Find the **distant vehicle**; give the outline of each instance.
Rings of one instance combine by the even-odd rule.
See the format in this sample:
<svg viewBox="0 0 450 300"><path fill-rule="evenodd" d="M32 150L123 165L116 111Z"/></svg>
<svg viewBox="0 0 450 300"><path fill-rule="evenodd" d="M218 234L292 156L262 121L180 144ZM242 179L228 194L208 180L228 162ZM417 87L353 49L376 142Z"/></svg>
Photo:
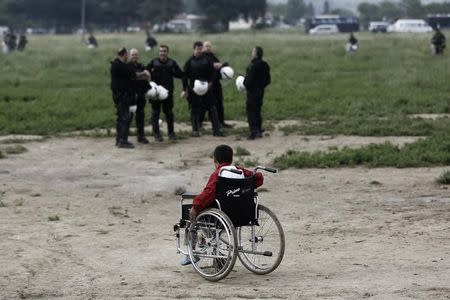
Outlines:
<svg viewBox="0 0 450 300"><path fill-rule="evenodd" d="M426 20L429 25L434 29L438 28L441 29L449 29L450 27L450 14L428 14Z"/></svg>
<svg viewBox="0 0 450 300"><path fill-rule="evenodd" d="M388 32L410 33L429 33L433 31L432 27L427 24L423 19L399 19L393 24L388 27Z"/></svg>
<svg viewBox="0 0 450 300"><path fill-rule="evenodd" d="M9 28L6 26L0 26L0 36L1 38L4 33L9 31Z"/></svg>
<svg viewBox="0 0 450 300"><path fill-rule="evenodd" d="M142 29L138 26L129 26L126 28L126 32L140 32L141 30Z"/></svg>
<svg viewBox="0 0 450 300"><path fill-rule="evenodd" d="M306 18L304 23L305 29L308 32L313 28L320 25L336 25L340 33L341 32L355 32L359 31L359 18L352 16L344 17L337 15L320 15L312 17Z"/></svg>
<svg viewBox="0 0 450 300"><path fill-rule="evenodd" d="M329 24L331 25L319 25L311 29L310 28L309 34L315 35L319 35L334 34L339 33L339 30L337 26L333 24Z"/></svg>
<svg viewBox="0 0 450 300"><path fill-rule="evenodd" d="M55 32L55 30L50 30L43 28L27 28L26 31L26 33L30 35L35 34L54 34Z"/></svg>
<svg viewBox="0 0 450 300"><path fill-rule="evenodd" d="M368 29L370 32L377 33L381 32L382 33L386 33L390 24L387 22L383 22L379 21L381 22L370 22L369 25Z"/></svg>

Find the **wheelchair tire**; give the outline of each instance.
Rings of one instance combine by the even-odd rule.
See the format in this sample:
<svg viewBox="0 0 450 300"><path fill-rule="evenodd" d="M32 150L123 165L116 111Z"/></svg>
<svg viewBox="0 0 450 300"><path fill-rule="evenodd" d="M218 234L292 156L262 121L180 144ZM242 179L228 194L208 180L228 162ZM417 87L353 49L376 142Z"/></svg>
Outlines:
<svg viewBox="0 0 450 300"><path fill-rule="evenodd" d="M237 242L236 231L228 216L218 209L212 208L204 211L199 214L196 219L196 223L191 225L194 229L189 231L188 248L190 259L195 270L205 279L211 281L218 281L226 277L232 270L236 261L237 255Z"/></svg>
<svg viewBox="0 0 450 300"><path fill-rule="evenodd" d="M243 265L250 271L259 275L267 274L275 270L281 262L284 255L285 245L285 238L283 229L276 215L269 209L260 204L258 207L258 225L244 226L237 228L238 249L238 256ZM252 240L255 239L255 248L252 248ZM254 237L252 234L252 230L254 230Z"/></svg>

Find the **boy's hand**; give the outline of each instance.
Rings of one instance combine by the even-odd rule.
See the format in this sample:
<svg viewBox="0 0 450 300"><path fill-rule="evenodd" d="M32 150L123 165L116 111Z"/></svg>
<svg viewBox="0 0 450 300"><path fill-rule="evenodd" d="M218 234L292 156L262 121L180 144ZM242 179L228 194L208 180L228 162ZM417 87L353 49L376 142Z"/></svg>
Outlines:
<svg viewBox="0 0 450 300"><path fill-rule="evenodd" d="M192 207L189 211L189 215L191 223L194 223L198 214L199 213L195 210L196 209Z"/></svg>

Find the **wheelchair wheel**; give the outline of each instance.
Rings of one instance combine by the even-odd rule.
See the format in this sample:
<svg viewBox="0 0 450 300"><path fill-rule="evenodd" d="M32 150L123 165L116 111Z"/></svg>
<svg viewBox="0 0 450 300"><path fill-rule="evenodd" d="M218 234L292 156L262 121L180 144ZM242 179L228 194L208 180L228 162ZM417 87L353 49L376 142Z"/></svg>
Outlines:
<svg viewBox="0 0 450 300"><path fill-rule="evenodd" d="M273 212L263 205L258 205L258 211L259 215L258 220L259 225L243 226L237 228L238 242L238 256L243 265L250 271L256 274L267 274L275 270L281 262L284 255L285 243L284 231L279 221Z"/></svg>
<svg viewBox="0 0 450 300"><path fill-rule="evenodd" d="M222 211L212 208L204 211L197 216L196 223L191 225L188 241L188 250L191 261L194 268L202 277L210 281L218 281L224 278L230 273L234 266L237 255L237 240L235 228L229 218Z"/></svg>

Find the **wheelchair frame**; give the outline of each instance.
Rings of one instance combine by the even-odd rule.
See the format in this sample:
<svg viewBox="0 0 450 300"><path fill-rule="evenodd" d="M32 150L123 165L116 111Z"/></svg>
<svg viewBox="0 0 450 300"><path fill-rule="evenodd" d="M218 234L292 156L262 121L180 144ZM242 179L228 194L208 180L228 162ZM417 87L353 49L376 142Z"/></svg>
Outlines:
<svg viewBox="0 0 450 300"><path fill-rule="evenodd" d="M197 194L185 193L181 196L180 205L180 222L174 225L177 253L188 255L195 270L204 278L210 281L217 281L226 277L233 268L237 257L248 270L256 274L267 274L275 270L283 260L285 244L284 232L278 219L272 211L259 203L259 198L256 191L254 195L256 224L235 227L228 216L220 210L220 202L216 199L219 208L210 208L203 211L198 215L194 224L189 219L189 210L192 206L192 202ZM275 173L274 169L258 166L253 173L260 169ZM184 236L184 242L183 247L180 243ZM270 234L271 226L275 227ZM269 249L263 248L268 244ZM184 234L181 233L184 228Z"/></svg>

